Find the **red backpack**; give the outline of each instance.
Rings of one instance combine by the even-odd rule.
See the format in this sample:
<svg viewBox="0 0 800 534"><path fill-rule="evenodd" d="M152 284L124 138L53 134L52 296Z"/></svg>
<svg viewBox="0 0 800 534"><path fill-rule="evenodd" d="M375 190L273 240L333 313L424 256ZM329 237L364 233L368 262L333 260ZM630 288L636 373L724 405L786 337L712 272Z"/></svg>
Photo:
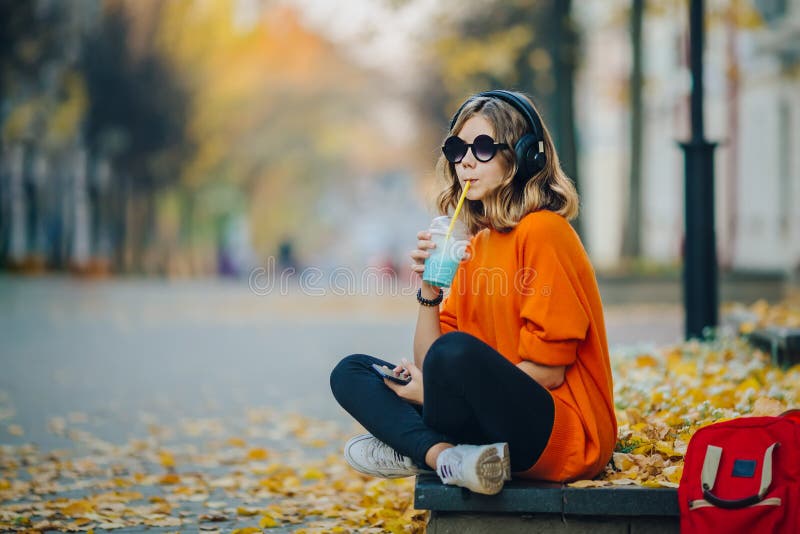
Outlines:
<svg viewBox="0 0 800 534"><path fill-rule="evenodd" d="M713 424L698 430L691 439L686 452L684 467L678 490L682 534L735 532L767 534L800 532L800 421L795 410L779 417L744 417Z"/></svg>

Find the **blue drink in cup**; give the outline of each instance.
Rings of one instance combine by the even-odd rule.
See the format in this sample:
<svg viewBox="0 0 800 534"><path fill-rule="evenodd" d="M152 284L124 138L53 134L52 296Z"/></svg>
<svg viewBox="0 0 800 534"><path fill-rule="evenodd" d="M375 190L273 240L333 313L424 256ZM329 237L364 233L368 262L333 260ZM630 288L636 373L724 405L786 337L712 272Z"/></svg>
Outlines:
<svg viewBox="0 0 800 534"><path fill-rule="evenodd" d="M450 287L460 262L464 256L468 242L466 231L463 225L458 220L449 237L445 236L451 221L451 216L441 216L434 218L428 231L432 234L431 240L435 243L436 247L427 251L431 254L425 261L425 266L422 278L424 282L437 287Z"/></svg>

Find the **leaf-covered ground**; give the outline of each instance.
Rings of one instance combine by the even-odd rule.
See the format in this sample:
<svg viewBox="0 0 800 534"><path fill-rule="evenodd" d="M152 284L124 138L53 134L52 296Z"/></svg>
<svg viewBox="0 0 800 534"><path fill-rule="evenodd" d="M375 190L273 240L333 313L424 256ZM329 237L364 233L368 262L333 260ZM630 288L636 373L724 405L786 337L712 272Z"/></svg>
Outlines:
<svg viewBox="0 0 800 534"><path fill-rule="evenodd" d="M35 445L0 445L0 530L37 532L110 530L167 532L198 529L207 532L418 532L424 530L425 513L413 510L413 479L389 481L364 477L348 468L340 454L341 444L359 428L341 429L332 423L262 408L252 408L237 419L185 419L168 424L152 418L147 435L120 445L92 436L89 415L81 413L57 414L50 421L50 432L69 438L73 446L63 450L39 450ZM661 349L621 351L614 355L615 398L619 423L619 439L613 461L598 480L573 482L574 487L626 484L675 487L680 479L684 454L691 435L701 427L720 420L746 415L776 414L800 404L800 366L781 370L770 365L767 356L734 337L706 343L686 343ZM0 432L24 437L25 429L14 423L0 427ZM0 397L0 416L5 403Z"/></svg>
<svg viewBox="0 0 800 534"><path fill-rule="evenodd" d="M217 419L183 420L177 429L164 427L153 421L149 435L120 446L96 438L79 428L87 419L82 413L52 419L51 431L69 436L75 442L75 450L41 451L32 445L0 447L0 530L35 531L84 531L122 529L129 532L159 527L156 531L177 531L190 528L208 532L250 533L268 529L278 532L416 532L424 530L425 514L412 509L413 479L391 481L364 477L350 469L339 454L340 445L348 436L331 423L265 409L250 409L246 415L248 432L242 436L231 435L230 429L239 425Z"/></svg>
<svg viewBox="0 0 800 534"><path fill-rule="evenodd" d="M690 342L654 351L632 351L626 354L615 354L614 361L615 399L619 429L616 451L603 476L594 481L578 481L570 485L582 487L616 484L635 484L650 487L677 487L682 473L683 459L689 440L696 430L715 422L747 415L778 415L787 409L800 407L800 364L786 370L772 366L766 354L753 348L739 338L729 337L712 342Z"/></svg>

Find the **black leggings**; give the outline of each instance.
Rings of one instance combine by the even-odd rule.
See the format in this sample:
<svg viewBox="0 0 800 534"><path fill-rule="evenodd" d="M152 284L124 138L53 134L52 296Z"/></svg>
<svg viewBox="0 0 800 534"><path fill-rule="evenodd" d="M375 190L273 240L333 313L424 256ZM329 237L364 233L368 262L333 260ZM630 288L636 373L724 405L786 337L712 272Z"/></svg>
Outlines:
<svg viewBox="0 0 800 534"><path fill-rule="evenodd" d="M393 368L394 364L363 354L355 354L345 357L332 371L330 381L332 392L339 404L373 435L402 454L408 456L420 467L425 467L425 453L436 443L471 444L508 443L512 471L524 471L533 466L547 444L554 423L554 401L549 392L487 344L468 334L456 331L441 336L430 347L423 364L424 405L419 407L399 397L383 383L383 379L370 367L372 363L385 364Z"/></svg>

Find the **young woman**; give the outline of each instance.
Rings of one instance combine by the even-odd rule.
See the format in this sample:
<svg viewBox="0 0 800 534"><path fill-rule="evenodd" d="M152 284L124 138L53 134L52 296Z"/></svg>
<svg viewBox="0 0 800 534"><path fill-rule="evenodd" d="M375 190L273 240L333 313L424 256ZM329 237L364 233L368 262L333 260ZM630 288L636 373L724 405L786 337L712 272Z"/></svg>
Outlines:
<svg viewBox="0 0 800 534"><path fill-rule="evenodd" d="M521 93L497 90L471 96L454 115L437 168L448 184L438 199L440 213L451 213L467 181L471 182L460 217L472 234L469 257L461 262L446 299L440 289L423 282L416 296L420 305L414 340L414 362L403 360L398 366L368 355L354 354L343 359L331 373L331 389L338 402L371 433L353 438L345 447L345 457L353 468L369 475L394 478L435 470L443 483L465 487L477 493L496 494L511 476L556 481L595 477L611 458L617 431L612 394L612 383L602 305L592 265L578 237L568 222L578 214L579 200L573 183L562 170L550 136L529 98ZM414 271L421 274L433 243L428 231L418 232L418 248L411 253ZM372 364L387 365L396 374L411 375L407 386L380 377L372 368Z"/></svg>

